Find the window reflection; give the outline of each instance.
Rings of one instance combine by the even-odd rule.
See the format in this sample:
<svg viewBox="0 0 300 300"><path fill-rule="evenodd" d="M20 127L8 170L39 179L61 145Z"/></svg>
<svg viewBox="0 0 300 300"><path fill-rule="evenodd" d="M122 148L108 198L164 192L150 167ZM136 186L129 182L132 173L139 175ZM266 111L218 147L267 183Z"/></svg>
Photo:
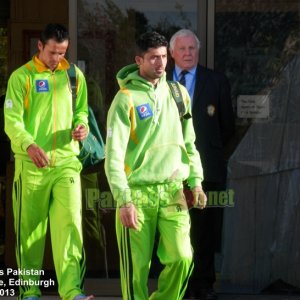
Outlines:
<svg viewBox="0 0 300 300"><path fill-rule="evenodd" d="M80 0L78 4L78 41L78 60L84 60L87 79L91 78L99 84L104 101L103 100L104 110L106 111L114 96L118 88L115 76L118 70L125 65L133 62L134 48L135 37L143 32L150 30L155 30L163 34L168 38L178 29L183 27L196 30L197 24L197 1L183 1L163 0L157 1L117 0L113 1L107 0ZM101 121L104 122L104 116Z"/></svg>
<svg viewBox="0 0 300 300"><path fill-rule="evenodd" d="M250 0L232 1L234 0L216 0L216 22L215 67L220 70L226 73L230 80L232 87L232 95L234 99L241 94L258 94L264 91L268 87L273 86L274 80L291 57L291 54L295 54L300 48L298 40L300 23L299 12L299 1L280 1L276 0L259 2L259 1L254 2Z"/></svg>
<svg viewBox="0 0 300 300"><path fill-rule="evenodd" d="M244 293L271 293L286 290L291 293L299 288L299 273L296 268L299 264L299 255L294 255L299 250L299 233L294 229L298 227L297 208L299 197L299 126L300 120L299 116L300 48L300 33L299 1L295 0L284 1L276 0L263 1L243 0L216 0L216 67L226 72L231 82L233 99L236 100L239 95L254 97L243 102L245 115L238 118L240 142L230 158L228 165L228 188L235 190L236 207L232 210L224 211L223 238L223 260L220 275L222 288L228 293L234 293L238 290ZM268 101L270 105L270 113L262 118L259 113ZM268 100L258 105L256 99L263 98Z"/></svg>

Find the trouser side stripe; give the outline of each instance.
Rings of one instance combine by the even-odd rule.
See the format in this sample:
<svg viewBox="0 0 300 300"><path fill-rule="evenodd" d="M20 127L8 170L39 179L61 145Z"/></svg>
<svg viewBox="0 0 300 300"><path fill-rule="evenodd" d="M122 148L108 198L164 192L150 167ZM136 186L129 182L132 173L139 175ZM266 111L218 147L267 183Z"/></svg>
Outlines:
<svg viewBox="0 0 300 300"><path fill-rule="evenodd" d="M182 297L179 299L183 299L185 292L186 289L188 284L188 281L192 273L194 267L194 263L192 261L189 268L189 270L185 279L181 287L180 293L180 297Z"/></svg>
<svg viewBox="0 0 300 300"><path fill-rule="evenodd" d="M134 300L133 286L132 281L133 277L132 264L131 250L130 243L130 238L129 229L122 226L121 231L121 261L123 272L124 284L126 284L127 293L126 293L128 296L128 300Z"/></svg>

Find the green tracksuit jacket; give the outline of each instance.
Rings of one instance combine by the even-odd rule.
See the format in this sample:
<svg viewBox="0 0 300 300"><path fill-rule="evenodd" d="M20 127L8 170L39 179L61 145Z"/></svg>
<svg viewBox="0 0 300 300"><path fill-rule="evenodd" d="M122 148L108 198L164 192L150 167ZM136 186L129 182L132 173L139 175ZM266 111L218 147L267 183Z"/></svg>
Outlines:
<svg viewBox="0 0 300 300"><path fill-rule="evenodd" d="M73 158L79 154L79 147L78 142L72 141L71 132L76 125L81 124L88 127L87 115L88 110L86 101L87 97L87 90L86 83L80 70L76 67L77 79L77 93L76 110L74 116L74 124L73 126L72 97L68 76L66 71L69 67L67 60L63 60L58 66L54 73L52 72L43 65L35 55L33 59L13 72L9 80L7 90L4 110L5 114L5 130L11 141L11 146L16 158L20 158L24 160L30 160L26 150L30 144L35 143L44 149L50 161L50 166L57 166L63 164L65 161ZM69 97L69 101L65 100Z"/></svg>
<svg viewBox="0 0 300 300"><path fill-rule="evenodd" d="M195 135L191 118L181 122L179 116L178 109L167 83L165 76L161 78L155 90L151 83L138 76L138 69L136 65L131 65L121 69L117 76L120 89L114 100L109 111L107 125L108 130L106 148L107 155L105 163L106 172L111 189L119 205L126 201L130 201L130 186L172 182L187 180L190 188L201 185L203 178L203 172L199 154L194 146ZM182 86L181 90L187 110L190 114L189 97L186 89Z"/></svg>

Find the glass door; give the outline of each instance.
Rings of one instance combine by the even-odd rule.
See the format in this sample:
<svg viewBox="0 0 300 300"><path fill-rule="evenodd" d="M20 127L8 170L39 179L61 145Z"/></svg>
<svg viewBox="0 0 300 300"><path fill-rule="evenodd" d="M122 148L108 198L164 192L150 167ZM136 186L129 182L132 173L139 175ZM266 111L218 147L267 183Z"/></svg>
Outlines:
<svg viewBox="0 0 300 300"><path fill-rule="evenodd" d="M300 83L300 13L299 1L295 0L282 1L278 0L261 1L245 0L215 0L215 68L225 73L230 81L232 89L232 97L236 113L238 142L229 162L228 186L235 191L235 207L224 211L223 260L221 275L222 289L228 292L253 292L292 291L299 287L300 275L297 267L300 262L298 254L299 250L300 236L296 228L299 228L299 171L300 161L299 157L300 141L299 135L300 113L299 91Z"/></svg>

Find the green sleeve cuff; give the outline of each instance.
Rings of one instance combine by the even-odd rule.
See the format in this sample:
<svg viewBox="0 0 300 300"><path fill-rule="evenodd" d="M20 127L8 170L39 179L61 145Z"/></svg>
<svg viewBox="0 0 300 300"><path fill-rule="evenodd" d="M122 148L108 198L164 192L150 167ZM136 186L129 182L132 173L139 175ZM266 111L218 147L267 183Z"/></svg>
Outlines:
<svg viewBox="0 0 300 300"><path fill-rule="evenodd" d="M26 140L22 143L21 147L24 152L26 152L28 147L32 144L34 144L34 140L32 139L28 139Z"/></svg>
<svg viewBox="0 0 300 300"><path fill-rule="evenodd" d="M130 189L120 190L122 189L118 189L113 191L113 196L115 200L117 203L117 207L121 207L126 205L127 204L132 202L131 194L131 190Z"/></svg>
<svg viewBox="0 0 300 300"><path fill-rule="evenodd" d="M191 189L192 189L197 186L202 186L202 179L200 178L192 178L187 180L188 184L188 185L190 188Z"/></svg>

